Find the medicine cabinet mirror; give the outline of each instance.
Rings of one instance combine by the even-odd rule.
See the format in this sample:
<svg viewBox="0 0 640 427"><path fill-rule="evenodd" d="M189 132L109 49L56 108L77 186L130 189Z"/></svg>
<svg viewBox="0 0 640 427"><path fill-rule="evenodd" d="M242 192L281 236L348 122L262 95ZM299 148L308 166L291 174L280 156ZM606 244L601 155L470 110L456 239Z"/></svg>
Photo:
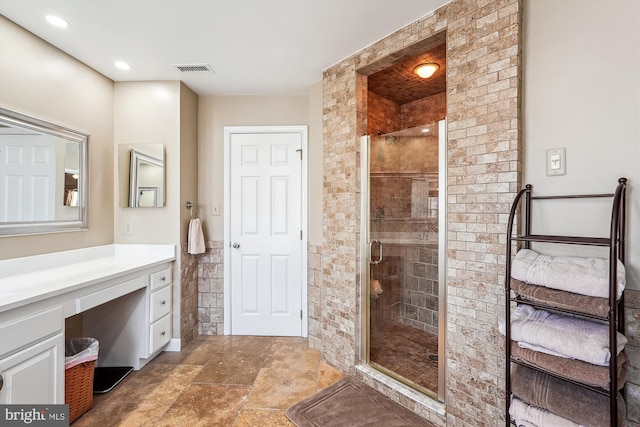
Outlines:
<svg viewBox="0 0 640 427"><path fill-rule="evenodd" d="M87 228L88 212L88 153L89 135L73 130L15 111L0 107L0 236L6 236L81 230Z"/></svg>
<svg viewBox="0 0 640 427"><path fill-rule="evenodd" d="M164 207L165 198L164 149L163 144L120 144L119 149L120 202L120 207Z"/></svg>

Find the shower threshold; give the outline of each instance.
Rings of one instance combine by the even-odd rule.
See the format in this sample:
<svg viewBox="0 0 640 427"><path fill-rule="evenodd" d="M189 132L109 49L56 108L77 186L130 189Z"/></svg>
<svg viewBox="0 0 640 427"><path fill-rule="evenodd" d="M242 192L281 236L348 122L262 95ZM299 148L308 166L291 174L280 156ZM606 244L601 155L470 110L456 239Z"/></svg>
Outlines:
<svg viewBox="0 0 640 427"><path fill-rule="evenodd" d="M421 385L414 382L409 379L402 376L372 361L371 360L368 364L370 367L395 380L400 382L409 387L422 394L427 396L432 399L438 401L437 390L430 390Z"/></svg>

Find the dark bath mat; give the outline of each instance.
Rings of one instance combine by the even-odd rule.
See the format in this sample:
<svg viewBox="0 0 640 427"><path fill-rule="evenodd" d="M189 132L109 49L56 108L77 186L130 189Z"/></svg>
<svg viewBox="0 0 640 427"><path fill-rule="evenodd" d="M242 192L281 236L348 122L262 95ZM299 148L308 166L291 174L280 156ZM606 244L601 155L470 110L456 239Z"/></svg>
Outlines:
<svg viewBox="0 0 640 427"><path fill-rule="evenodd" d="M368 386L352 377L346 377L338 382L289 408L286 412L287 417L298 427L356 427L375 426L394 427L435 426Z"/></svg>

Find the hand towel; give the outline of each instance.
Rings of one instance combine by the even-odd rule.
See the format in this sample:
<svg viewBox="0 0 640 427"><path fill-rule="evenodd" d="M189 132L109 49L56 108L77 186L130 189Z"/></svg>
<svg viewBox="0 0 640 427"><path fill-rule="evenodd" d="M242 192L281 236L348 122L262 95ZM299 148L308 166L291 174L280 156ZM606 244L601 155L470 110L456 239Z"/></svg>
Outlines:
<svg viewBox="0 0 640 427"><path fill-rule="evenodd" d="M511 318L511 339L518 342L523 347L527 344L539 347L530 348L537 351L549 350L549 354L557 355L580 360L597 365L608 366L610 359L608 325L584 319L536 309L531 306L521 304L513 312ZM617 354L622 350L627 342L626 337L618 332L617 337ZM500 322L499 328L501 333L505 333L504 322Z"/></svg>
<svg viewBox="0 0 640 427"><path fill-rule="evenodd" d="M199 218L192 218L189 224L188 241L188 254L199 254L206 252L204 236L200 220Z"/></svg>
<svg viewBox="0 0 640 427"><path fill-rule="evenodd" d="M594 297L609 298L609 263L608 259L579 257L542 255L530 249L521 249L515 256L512 263L511 273L512 277L527 283ZM626 284L624 265L617 259L617 299L621 296Z"/></svg>

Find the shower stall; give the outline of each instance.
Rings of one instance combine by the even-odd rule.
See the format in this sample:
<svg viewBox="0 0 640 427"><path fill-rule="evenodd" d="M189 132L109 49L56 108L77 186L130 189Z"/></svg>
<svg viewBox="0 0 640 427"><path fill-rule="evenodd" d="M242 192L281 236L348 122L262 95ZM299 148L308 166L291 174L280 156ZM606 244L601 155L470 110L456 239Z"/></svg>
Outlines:
<svg viewBox="0 0 640 427"><path fill-rule="evenodd" d="M444 281L446 254L445 250L446 164L446 121L439 122L387 134L363 137L361 143L362 190L361 251L362 304L361 353L362 362L379 371L439 401L444 401L444 376L445 292Z"/></svg>

